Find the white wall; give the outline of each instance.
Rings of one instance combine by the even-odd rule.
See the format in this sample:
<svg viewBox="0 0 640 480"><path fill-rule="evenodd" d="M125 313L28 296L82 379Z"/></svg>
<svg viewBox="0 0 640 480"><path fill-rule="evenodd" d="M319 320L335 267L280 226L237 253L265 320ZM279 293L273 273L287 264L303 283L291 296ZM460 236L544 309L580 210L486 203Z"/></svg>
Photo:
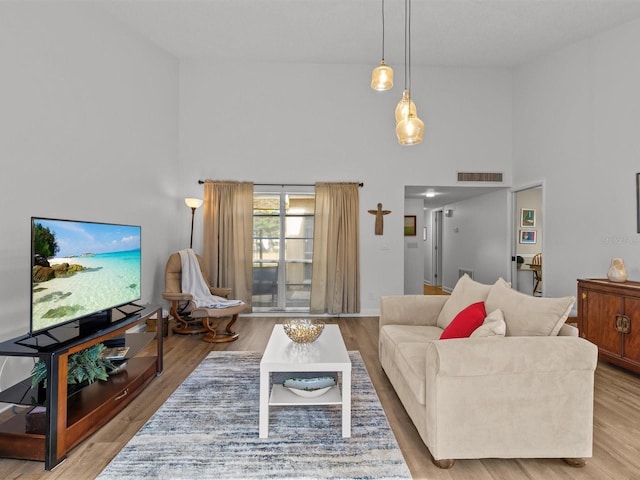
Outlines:
<svg viewBox="0 0 640 480"><path fill-rule="evenodd" d="M369 88L371 65L252 65L182 61L181 66L180 99L180 180L185 188L196 188L198 178L245 180L261 183L313 183L317 181L363 181L365 186L360 191L361 218L361 288L363 313L377 314L380 295L401 294L404 290L404 245L403 226L405 185L455 185L457 171L503 171L507 186L511 178L512 130L511 74L509 70L437 68L413 69L412 94L426 128L424 142L418 146L404 147L397 145L393 113L402 91L397 86L391 92L375 92ZM366 212L380 203L393 213L384 217L384 236L374 236L374 217ZM196 230L201 232L201 216L196 215ZM194 239L194 248L201 248L201 235Z"/></svg>
<svg viewBox="0 0 640 480"><path fill-rule="evenodd" d="M444 210L452 210L452 217L443 216L443 276L442 280L443 290L452 291L458 279L458 268L472 270L476 281L487 284L492 284L500 277L510 280L510 243L511 239L510 224L510 195L507 189L481 195L461 202L444 206Z"/></svg>
<svg viewBox="0 0 640 480"><path fill-rule="evenodd" d="M178 62L145 42L134 37L105 15L94 15L94 9L77 4L49 4L25 2L0 3L0 63L2 70L0 85L0 147L2 167L0 178L0 222L2 230L0 256L0 341L29 331L30 285L30 216L39 216L143 225L143 301L160 300L163 283L163 271L168 253L177 246L176 227L188 229L187 208L178 206L183 196L177 177ZM0 357L0 388L10 383L11 369ZM185 215L185 225L176 225L178 210Z"/></svg>
<svg viewBox="0 0 640 480"><path fill-rule="evenodd" d="M409 295L412 294L423 294L424 290L424 277L425 253L422 233L424 225L424 201L421 199L405 199L405 215L416 215L416 236L404 236L404 293Z"/></svg>
<svg viewBox="0 0 640 480"><path fill-rule="evenodd" d="M639 155L638 114L640 110L640 57L636 51L640 42L640 21L634 21L523 66L514 73L514 186L525 185L544 180L546 205L544 259L545 296L576 295L576 278L605 277L612 257L623 257L631 280L640 280L640 237L636 229L636 197L635 174L640 171Z"/></svg>
<svg viewBox="0 0 640 480"><path fill-rule="evenodd" d="M434 279L433 272L434 266L433 249L435 238L434 220L435 210L423 210L423 224L427 229L427 235L421 246L424 252L424 261L423 282L430 285L434 285Z"/></svg>

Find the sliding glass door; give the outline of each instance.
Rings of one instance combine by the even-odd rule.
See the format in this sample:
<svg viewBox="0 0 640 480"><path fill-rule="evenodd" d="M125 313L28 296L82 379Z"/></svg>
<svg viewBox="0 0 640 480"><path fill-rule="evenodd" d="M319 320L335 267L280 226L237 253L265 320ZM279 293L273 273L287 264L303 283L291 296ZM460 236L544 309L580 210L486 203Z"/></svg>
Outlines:
<svg viewBox="0 0 640 480"><path fill-rule="evenodd" d="M265 187L255 186L254 191L253 232L253 289L252 302L254 311L308 311L310 304L314 216L314 196L313 187L294 187Z"/></svg>

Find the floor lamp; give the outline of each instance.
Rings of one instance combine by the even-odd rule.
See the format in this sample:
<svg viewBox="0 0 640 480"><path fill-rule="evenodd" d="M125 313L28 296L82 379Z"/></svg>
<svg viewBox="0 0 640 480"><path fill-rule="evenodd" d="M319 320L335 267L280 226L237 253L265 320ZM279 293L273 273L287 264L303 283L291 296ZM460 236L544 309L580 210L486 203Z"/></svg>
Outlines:
<svg viewBox="0 0 640 480"><path fill-rule="evenodd" d="M196 198L185 198L185 202L188 207L191 208L192 214L191 223L190 248L192 248L193 236L194 218L196 209L202 206L203 200Z"/></svg>

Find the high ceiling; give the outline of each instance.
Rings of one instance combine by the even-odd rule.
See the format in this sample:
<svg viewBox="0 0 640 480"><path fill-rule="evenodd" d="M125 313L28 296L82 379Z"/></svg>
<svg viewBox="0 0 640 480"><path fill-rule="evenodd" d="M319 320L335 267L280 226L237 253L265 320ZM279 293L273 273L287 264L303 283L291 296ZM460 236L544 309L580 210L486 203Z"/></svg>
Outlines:
<svg viewBox="0 0 640 480"><path fill-rule="evenodd" d="M377 65L381 58L382 38L382 0L93 0L92 5L113 16L129 28L180 59L206 59L223 61ZM608 29L640 18L640 0L411 0L411 65L482 67L514 67ZM385 0L385 60L395 68L400 81L404 60L404 22L405 2L401 0ZM423 198L427 188L434 188L439 195L425 201L425 206L432 208L466 199L498 188L407 186L406 198ZM47 0L51 4L61 0Z"/></svg>
<svg viewBox="0 0 640 480"><path fill-rule="evenodd" d="M92 0L99 6L162 48L180 58L208 58L217 60L354 64L374 65L380 60L382 43L381 0ZM469 66L515 66L604 30L640 18L640 0L411 0L411 65ZM404 2L400 0L385 0L386 59L388 64L400 69L404 62Z"/></svg>

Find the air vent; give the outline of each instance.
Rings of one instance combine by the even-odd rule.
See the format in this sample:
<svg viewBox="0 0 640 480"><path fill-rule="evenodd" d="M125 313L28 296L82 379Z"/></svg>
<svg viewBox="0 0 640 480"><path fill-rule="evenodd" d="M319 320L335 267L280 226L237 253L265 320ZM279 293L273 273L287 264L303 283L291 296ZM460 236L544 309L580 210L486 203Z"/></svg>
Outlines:
<svg viewBox="0 0 640 480"><path fill-rule="evenodd" d="M499 172L458 172L457 176L458 182L503 182L503 174Z"/></svg>

